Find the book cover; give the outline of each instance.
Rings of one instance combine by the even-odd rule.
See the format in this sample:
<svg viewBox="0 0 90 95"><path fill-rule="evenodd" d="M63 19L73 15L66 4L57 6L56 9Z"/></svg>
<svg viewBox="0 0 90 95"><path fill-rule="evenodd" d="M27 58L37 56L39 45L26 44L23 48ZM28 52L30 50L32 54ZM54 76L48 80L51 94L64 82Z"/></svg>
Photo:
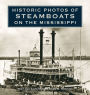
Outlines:
<svg viewBox="0 0 90 95"><path fill-rule="evenodd" d="M90 73L89 75L90 69L89 71L90 64L89 66L90 60L90 53L89 49L90 45L89 43L90 39L89 37L90 33L89 34L90 27L89 29L90 21L89 23L90 17L89 19L90 13L89 8L90 8L89 4L90 2L89 0L85 1L85 0L50 0L9 0L1 0L0 5L0 71L1 69L0 76L0 95L7 95L5 94L12 95L89 95L90 93Z"/></svg>

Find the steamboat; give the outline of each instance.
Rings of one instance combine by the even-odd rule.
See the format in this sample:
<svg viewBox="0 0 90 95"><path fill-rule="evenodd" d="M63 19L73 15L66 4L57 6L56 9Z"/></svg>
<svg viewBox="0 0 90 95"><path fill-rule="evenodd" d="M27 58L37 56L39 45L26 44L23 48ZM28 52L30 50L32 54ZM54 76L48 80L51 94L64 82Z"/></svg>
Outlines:
<svg viewBox="0 0 90 95"><path fill-rule="evenodd" d="M30 58L22 60L21 61L20 53L20 49L18 52L19 55L18 60L16 64L11 65L11 70L14 75L15 75L15 79L8 79L5 81L6 85L11 84L12 87L19 90L19 91L23 91L25 94L26 95L34 95L37 91L39 94L36 95L42 95L40 92L46 93L47 91L51 92L53 93L49 95L52 95L83 95L87 95L82 87L81 83L77 78L77 81L74 77L74 65L72 64L68 65L70 66L63 67L60 63L60 54L57 63L55 60L55 35L56 35L55 31L52 31L51 36L52 34L52 56L51 58L47 58L43 57L43 35L44 33L42 29L41 29L39 33L40 35L40 51L38 51L36 46L34 47L32 51L30 51ZM74 55L73 58L72 56L73 60L74 60ZM48 94L43 94L43 95L47 95ZM33 94L30 93L34 92L33 93ZM57 94L54 93L58 92L57 93Z"/></svg>

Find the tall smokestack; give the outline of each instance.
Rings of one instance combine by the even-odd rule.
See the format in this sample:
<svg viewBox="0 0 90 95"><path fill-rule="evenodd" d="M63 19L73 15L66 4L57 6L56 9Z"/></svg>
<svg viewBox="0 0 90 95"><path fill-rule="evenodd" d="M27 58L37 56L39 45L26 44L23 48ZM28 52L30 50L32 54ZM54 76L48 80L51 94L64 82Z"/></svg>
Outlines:
<svg viewBox="0 0 90 95"><path fill-rule="evenodd" d="M52 65L54 63L55 53L55 33L56 35L55 31L52 31L51 35L52 33Z"/></svg>
<svg viewBox="0 0 90 95"><path fill-rule="evenodd" d="M40 35L40 65L44 64L43 63L43 32L44 34L43 29L40 29L40 33L39 31Z"/></svg>
<svg viewBox="0 0 90 95"><path fill-rule="evenodd" d="M20 65L20 50L18 50L18 65Z"/></svg>

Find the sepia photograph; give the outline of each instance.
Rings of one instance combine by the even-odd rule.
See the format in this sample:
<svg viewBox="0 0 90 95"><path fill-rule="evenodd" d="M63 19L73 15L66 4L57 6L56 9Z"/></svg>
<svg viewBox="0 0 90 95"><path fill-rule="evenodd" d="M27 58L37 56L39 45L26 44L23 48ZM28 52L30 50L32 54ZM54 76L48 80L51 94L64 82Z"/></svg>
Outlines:
<svg viewBox="0 0 90 95"><path fill-rule="evenodd" d="M88 0L87 1L83 0L74 0L76 1L70 0L34 0L36 1L30 0L1 0L0 3L0 95L55 95L90 95L90 17L90 10L89 12L90 7L89 5L90 1Z"/></svg>

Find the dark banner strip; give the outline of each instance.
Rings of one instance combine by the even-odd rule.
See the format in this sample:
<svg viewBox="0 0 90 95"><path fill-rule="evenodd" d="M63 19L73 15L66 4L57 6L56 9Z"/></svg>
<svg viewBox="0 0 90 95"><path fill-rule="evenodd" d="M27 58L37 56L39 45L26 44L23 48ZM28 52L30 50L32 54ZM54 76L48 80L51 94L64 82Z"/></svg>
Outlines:
<svg viewBox="0 0 90 95"><path fill-rule="evenodd" d="M81 27L82 25L82 7L80 6L8 6L8 26L11 27Z"/></svg>

